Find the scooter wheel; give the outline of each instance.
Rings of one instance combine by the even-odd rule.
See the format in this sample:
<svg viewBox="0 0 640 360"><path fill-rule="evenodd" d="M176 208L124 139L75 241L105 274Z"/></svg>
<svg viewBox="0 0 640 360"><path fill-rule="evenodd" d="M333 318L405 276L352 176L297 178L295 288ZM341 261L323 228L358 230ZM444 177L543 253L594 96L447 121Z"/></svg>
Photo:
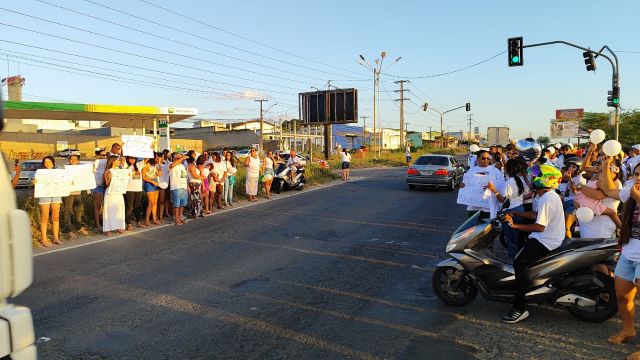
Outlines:
<svg viewBox="0 0 640 360"><path fill-rule="evenodd" d="M463 306L474 300L477 295L478 290L472 280L467 276L465 271L459 270L453 267L437 267L433 274L432 283L433 289L438 298L448 305L455 306Z"/></svg>
<svg viewBox="0 0 640 360"><path fill-rule="evenodd" d="M590 309L586 309L575 307L566 308L568 312L575 317L583 321L595 323L605 322L617 314L618 310L614 279L597 271L596 275L600 281L601 281L605 284L605 288L597 288L589 292L590 294L589 298L595 299L598 305Z"/></svg>

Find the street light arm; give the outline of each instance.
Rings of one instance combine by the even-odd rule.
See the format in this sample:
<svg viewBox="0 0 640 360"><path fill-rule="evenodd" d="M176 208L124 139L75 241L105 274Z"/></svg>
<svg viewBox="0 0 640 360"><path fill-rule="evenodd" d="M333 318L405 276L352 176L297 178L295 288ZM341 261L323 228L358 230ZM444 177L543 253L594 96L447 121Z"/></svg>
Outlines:
<svg viewBox="0 0 640 360"><path fill-rule="evenodd" d="M271 108L279 104L277 103L275 103L271 105L267 110L263 112L263 116L267 113L268 113Z"/></svg>
<svg viewBox="0 0 640 360"><path fill-rule="evenodd" d="M571 43L565 41L559 40L560 41L555 41L525 45L521 47L523 48L536 47L557 44L562 44L580 49L586 52L592 53L592 54L606 58L612 65L613 69L614 76L617 76L618 72L617 71L617 56L605 45L606 48L613 54L616 59L616 64L612 61L610 57L607 56L601 52L597 52L593 50Z"/></svg>

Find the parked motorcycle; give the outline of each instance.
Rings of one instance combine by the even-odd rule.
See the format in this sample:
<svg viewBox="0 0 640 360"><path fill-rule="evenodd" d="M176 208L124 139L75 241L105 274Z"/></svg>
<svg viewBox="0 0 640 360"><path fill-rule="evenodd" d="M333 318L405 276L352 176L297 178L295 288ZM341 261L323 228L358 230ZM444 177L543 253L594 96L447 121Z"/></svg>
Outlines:
<svg viewBox="0 0 640 360"><path fill-rule="evenodd" d="M527 304L541 304L548 303L565 309L576 318L589 322L603 322L617 314L617 303L613 278L608 274L612 272L619 251L616 239L577 239L566 239L561 246L532 264L527 272L531 282L525 298ZM509 204L507 198L497 217L492 220L481 220L479 213L471 217L456 230L447 244L446 251L452 257L439 263L433 274L432 283L436 295L445 303L454 306L462 306L471 302L479 291L486 300L511 303L515 296L515 279L513 266L498 259L493 250L495 240L500 234L501 226L508 226L501 221Z"/></svg>
<svg viewBox="0 0 640 360"><path fill-rule="evenodd" d="M275 171L275 175L274 180L272 184L272 191L278 194L287 189L302 190L306 184L306 180L303 166L298 166L295 175L293 179L291 179L291 168L284 163L279 163Z"/></svg>

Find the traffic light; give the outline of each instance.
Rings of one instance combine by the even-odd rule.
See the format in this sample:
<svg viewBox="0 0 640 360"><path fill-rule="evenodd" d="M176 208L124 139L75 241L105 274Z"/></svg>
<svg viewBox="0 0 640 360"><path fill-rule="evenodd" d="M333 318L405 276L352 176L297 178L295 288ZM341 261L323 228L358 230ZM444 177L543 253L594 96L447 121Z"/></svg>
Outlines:
<svg viewBox="0 0 640 360"><path fill-rule="evenodd" d="M470 103L466 103L466 109L467 113L469 111L471 111L471 105Z"/></svg>
<svg viewBox="0 0 640 360"><path fill-rule="evenodd" d="M594 71L594 73L596 69L596 65L594 55L590 51L587 51L583 52L584 61L586 66L586 70L589 71Z"/></svg>
<svg viewBox="0 0 640 360"><path fill-rule="evenodd" d="M616 108L620 106L620 88L616 86L615 88L614 86L612 91L608 91L607 104L607 106Z"/></svg>
<svg viewBox="0 0 640 360"><path fill-rule="evenodd" d="M523 37L517 37L515 38L508 38L508 61L509 67L516 66L523 66Z"/></svg>
<svg viewBox="0 0 640 360"><path fill-rule="evenodd" d="M428 103L424 103L423 107L423 111L427 111L428 107Z"/></svg>

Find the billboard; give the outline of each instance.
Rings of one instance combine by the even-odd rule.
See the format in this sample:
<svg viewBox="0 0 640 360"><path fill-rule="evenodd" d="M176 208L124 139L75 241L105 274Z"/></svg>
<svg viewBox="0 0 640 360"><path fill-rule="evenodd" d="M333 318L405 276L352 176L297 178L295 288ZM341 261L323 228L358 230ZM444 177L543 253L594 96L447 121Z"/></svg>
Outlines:
<svg viewBox="0 0 640 360"><path fill-rule="evenodd" d="M358 119L358 112L357 89L349 88L351 89L339 89L322 91L299 93L299 114L303 124L329 124L356 123Z"/></svg>
<svg viewBox="0 0 640 360"><path fill-rule="evenodd" d="M573 120L582 119L584 116L584 110L585 109L582 108L578 109L560 109L556 110L556 120Z"/></svg>
<svg viewBox="0 0 640 360"><path fill-rule="evenodd" d="M554 119L550 121L550 138L569 138L578 137L579 124L579 120L560 120Z"/></svg>

